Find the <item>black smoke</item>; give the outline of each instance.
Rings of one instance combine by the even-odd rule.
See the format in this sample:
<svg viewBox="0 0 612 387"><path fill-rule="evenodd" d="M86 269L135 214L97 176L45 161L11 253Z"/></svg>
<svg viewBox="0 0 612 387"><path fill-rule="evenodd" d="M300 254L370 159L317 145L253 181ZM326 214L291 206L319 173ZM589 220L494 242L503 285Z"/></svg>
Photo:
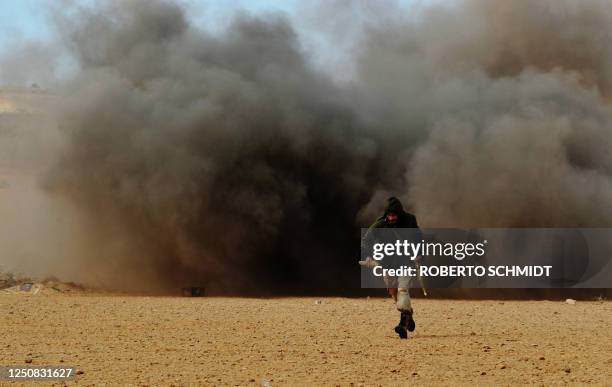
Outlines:
<svg viewBox="0 0 612 387"><path fill-rule="evenodd" d="M91 256L81 258L93 270L107 273L103 286L165 290L202 282L221 292L250 293L330 292L358 288L358 229L373 219L387 194L399 196L425 227L608 226L612 221L612 111L609 107L612 17L605 2L539 1L460 1L450 5L416 6L412 15L400 15L389 9L355 41L351 80L340 83L309 60L291 23L284 16L238 16L222 34L210 34L189 20L183 7L166 1L105 2L56 19L63 41L78 64L79 73L64 86L58 125L69 141L59 160L44 178L49 191L74 203L96 223Z"/></svg>

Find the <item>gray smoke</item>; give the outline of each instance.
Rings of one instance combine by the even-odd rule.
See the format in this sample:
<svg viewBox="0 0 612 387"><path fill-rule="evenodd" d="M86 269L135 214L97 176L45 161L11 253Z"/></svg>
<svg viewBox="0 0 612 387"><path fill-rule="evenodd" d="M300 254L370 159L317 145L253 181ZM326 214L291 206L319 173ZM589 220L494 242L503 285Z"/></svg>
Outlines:
<svg viewBox="0 0 612 387"><path fill-rule="evenodd" d="M610 44L612 15L607 1L518 1L514 2L468 1L451 6L435 6L425 9L414 22L388 23L371 35L360 63L364 94L369 94L371 102L384 101L378 113L373 113L373 121L393 132L403 133L407 140L401 144L419 144L406 157L405 183L401 191L425 224L432 226L472 227L609 226L612 206L611 172L610 79L611 51Z"/></svg>
<svg viewBox="0 0 612 387"><path fill-rule="evenodd" d="M191 23L180 6L164 1L107 2L58 20L61 33L81 71L64 89L65 98L58 122L69 143L45 179L49 191L76 204L92 222L91 255L81 258L106 286L129 288L129 281L154 280L162 289L203 282L220 291L326 291L356 287L359 228L376 215L386 194L398 195L424 226L609 226L612 222L612 111L609 107L612 16L606 1L461 1L453 4L416 7L409 16L387 9L364 27L353 47L351 81L339 83L309 61L290 22L281 16L254 17L240 14L221 35L211 35Z"/></svg>

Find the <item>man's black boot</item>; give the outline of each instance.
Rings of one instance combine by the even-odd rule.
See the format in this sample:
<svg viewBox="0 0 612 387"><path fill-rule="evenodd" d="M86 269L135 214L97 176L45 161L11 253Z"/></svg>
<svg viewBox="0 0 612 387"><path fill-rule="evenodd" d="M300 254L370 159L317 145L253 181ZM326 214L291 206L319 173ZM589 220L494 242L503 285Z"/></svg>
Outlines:
<svg viewBox="0 0 612 387"><path fill-rule="evenodd" d="M399 336L402 339L407 339L408 336L406 328L406 315L402 312L400 316L400 321L398 325L395 327L395 331Z"/></svg>
<svg viewBox="0 0 612 387"><path fill-rule="evenodd" d="M402 313L404 320L405 318L407 330L410 332L412 332L415 330L416 326L415 322L413 318L413 312L412 311L408 312Z"/></svg>

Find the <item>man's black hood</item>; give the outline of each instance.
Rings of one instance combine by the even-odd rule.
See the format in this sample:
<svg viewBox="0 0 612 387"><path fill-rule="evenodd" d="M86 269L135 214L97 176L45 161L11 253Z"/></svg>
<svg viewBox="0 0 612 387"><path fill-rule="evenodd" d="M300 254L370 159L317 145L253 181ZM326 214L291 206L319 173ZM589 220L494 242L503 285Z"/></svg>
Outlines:
<svg viewBox="0 0 612 387"><path fill-rule="evenodd" d="M398 215L399 216L403 215L405 212L403 208L403 206L399 199L395 197L391 197L387 199L387 205L386 205L384 214L385 216L390 213L394 213Z"/></svg>
<svg viewBox="0 0 612 387"><path fill-rule="evenodd" d="M370 227L370 229L375 228L382 227L405 228L419 228L415 216L403 210L403 206L399 199L395 197L391 197L387 199L387 203L384 214L375 221ZM386 218L389 213L395 213L398 217L397 222L392 224L387 222L387 218Z"/></svg>

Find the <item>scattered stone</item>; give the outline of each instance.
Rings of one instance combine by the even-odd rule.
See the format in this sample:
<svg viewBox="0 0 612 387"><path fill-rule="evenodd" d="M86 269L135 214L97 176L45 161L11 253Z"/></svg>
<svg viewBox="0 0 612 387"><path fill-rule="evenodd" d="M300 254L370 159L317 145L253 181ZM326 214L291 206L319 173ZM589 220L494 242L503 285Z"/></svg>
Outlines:
<svg viewBox="0 0 612 387"><path fill-rule="evenodd" d="M84 371L80 370L77 370L76 373L77 375L81 375L84 374Z"/></svg>
<svg viewBox="0 0 612 387"><path fill-rule="evenodd" d="M539 360L545 360L545 358L546 357L543 356L539 357Z"/></svg>
<svg viewBox="0 0 612 387"><path fill-rule="evenodd" d="M507 366L505 364L501 363L498 365L499 370L500 369L506 369Z"/></svg>
<svg viewBox="0 0 612 387"><path fill-rule="evenodd" d="M572 305L576 304L576 300L567 298L565 302L568 304Z"/></svg>
<svg viewBox="0 0 612 387"><path fill-rule="evenodd" d="M19 288L20 291L29 292L34 284L30 282L25 282L20 285Z"/></svg>
<svg viewBox="0 0 612 387"><path fill-rule="evenodd" d="M564 369L565 373L571 373L571 368L567 367Z"/></svg>
<svg viewBox="0 0 612 387"><path fill-rule="evenodd" d="M31 358L27 358L26 360L25 358L25 363L30 364L32 363L32 359Z"/></svg>
<svg viewBox="0 0 612 387"><path fill-rule="evenodd" d="M485 375L488 374L484 371L482 371L480 375Z"/></svg>
<svg viewBox="0 0 612 387"><path fill-rule="evenodd" d="M322 301L321 300L317 300L313 303L315 303L315 305L321 305L322 303Z"/></svg>

